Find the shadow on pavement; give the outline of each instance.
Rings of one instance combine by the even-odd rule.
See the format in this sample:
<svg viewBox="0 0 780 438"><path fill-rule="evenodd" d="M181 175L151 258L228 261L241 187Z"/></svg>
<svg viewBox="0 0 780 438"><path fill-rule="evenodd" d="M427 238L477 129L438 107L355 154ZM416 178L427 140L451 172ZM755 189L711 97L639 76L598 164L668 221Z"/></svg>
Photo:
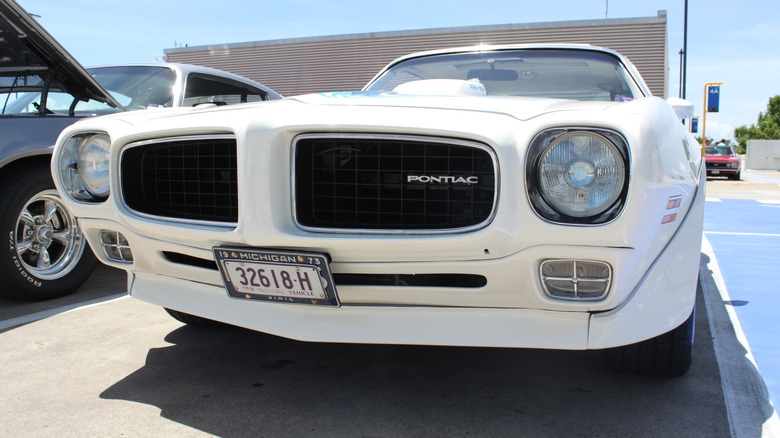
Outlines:
<svg viewBox="0 0 780 438"><path fill-rule="evenodd" d="M517 349L303 343L236 328L213 328L181 327L168 334L165 340L174 345L149 350L145 365L104 391L100 398L132 401L157 406L164 418L222 437L255 436L306 436L329 437L360 436L492 436L588 436L687 436L730 437L718 368L716 364L705 307L700 293L696 324L697 335L692 370L682 378L666 379L619 374L608 370L600 351L556 351Z"/></svg>
<svg viewBox="0 0 780 438"><path fill-rule="evenodd" d="M126 293L127 275L125 271L98 264L90 277L82 287L69 295L60 298L36 302L18 301L0 298L0 322L37 314L49 316L92 302L96 302L114 296ZM1 332L14 327L8 327L0 330Z"/></svg>

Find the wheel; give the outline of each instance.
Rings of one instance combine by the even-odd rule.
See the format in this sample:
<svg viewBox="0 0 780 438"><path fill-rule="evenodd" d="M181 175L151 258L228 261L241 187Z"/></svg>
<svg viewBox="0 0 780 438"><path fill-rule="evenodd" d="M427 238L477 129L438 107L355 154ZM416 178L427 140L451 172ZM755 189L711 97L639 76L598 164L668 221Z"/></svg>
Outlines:
<svg viewBox="0 0 780 438"><path fill-rule="evenodd" d="M662 335L634 344L607 350L607 358L610 365L615 370L628 373L666 377L675 377L684 375L689 369L691 364L694 330L695 308L688 319L678 327Z"/></svg>
<svg viewBox="0 0 780 438"><path fill-rule="evenodd" d="M741 178L741 172L737 172L737 173L733 175L729 175L728 178L732 180L740 180Z"/></svg>
<svg viewBox="0 0 780 438"><path fill-rule="evenodd" d="M7 242L0 250L0 296L29 301L36 301L61 297L74 291L87 280L97 262L77 224L76 219L65 206L54 187L48 166L41 166L19 168L9 173L0 184L0 230Z"/></svg>
<svg viewBox="0 0 780 438"><path fill-rule="evenodd" d="M191 326L223 327L227 326L227 324L209 319L193 315L167 308L164 308L169 315L178 321Z"/></svg>

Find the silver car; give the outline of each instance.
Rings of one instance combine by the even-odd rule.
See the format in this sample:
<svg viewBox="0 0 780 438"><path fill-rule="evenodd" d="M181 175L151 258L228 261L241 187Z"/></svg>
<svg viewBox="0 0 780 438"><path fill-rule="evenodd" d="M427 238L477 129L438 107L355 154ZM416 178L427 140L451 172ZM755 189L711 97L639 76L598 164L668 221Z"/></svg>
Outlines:
<svg viewBox="0 0 780 438"><path fill-rule="evenodd" d="M49 169L53 145L62 130L79 119L130 110L149 110L168 107L214 106L282 98L279 94L261 84L240 76L209 68L178 64L145 64L105 66L85 69L13 0L0 0L0 81L0 230L6 242L0 251L0 296L26 300L39 300L59 297L74 291L88 278L95 263L95 259L81 233L74 217L63 203L54 188Z"/></svg>

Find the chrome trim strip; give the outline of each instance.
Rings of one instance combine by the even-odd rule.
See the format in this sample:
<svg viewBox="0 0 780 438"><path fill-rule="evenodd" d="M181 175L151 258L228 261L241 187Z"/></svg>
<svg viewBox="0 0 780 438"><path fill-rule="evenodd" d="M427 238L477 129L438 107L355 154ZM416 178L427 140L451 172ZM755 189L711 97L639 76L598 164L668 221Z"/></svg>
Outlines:
<svg viewBox="0 0 780 438"><path fill-rule="evenodd" d="M300 229L304 231L319 233L392 235L434 235L463 233L477 230L485 227L494 220L498 206L500 185L500 169L495 151L486 144L468 140L419 135L354 133L308 133L298 135L293 138L293 144L291 150L290 172L291 176L291 202L293 222ZM297 213L295 161L298 141L308 138L329 138L393 140L427 142L435 142L480 149L488 152L494 167L494 191L493 206L491 212L485 220L473 226L442 230L412 229L353 229L310 227L301 224L298 219Z"/></svg>
<svg viewBox="0 0 780 438"><path fill-rule="evenodd" d="M118 153L119 159L117 163L117 195L122 208L136 216L145 219L150 220L164 224L170 224L174 225L187 224L199 227L226 229L236 229L238 222L218 222L201 220L183 219L173 218L165 216L157 216L137 211L131 208L126 204L121 182L122 180L122 166L123 156L126 151L133 148L145 146L153 144L177 141L223 140L238 140L234 134L205 134L203 135L196 135L174 136L157 138L132 142L121 146Z"/></svg>

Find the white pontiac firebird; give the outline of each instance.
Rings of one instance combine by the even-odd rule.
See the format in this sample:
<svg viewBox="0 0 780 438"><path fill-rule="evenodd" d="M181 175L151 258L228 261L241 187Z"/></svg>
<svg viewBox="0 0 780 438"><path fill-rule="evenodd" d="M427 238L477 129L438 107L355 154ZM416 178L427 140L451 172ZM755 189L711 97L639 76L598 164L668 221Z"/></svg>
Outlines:
<svg viewBox="0 0 780 438"><path fill-rule="evenodd" d="M360 92L326 93L232 106L136 112L83 120L63 131L51 164L58 191L77 217L84 235L102 262L127 271L129 295L163 307L174 317L189 324L221 322L303 341L568 349L604 349L613 367L630 372L668 376L683 375L690 367L705 188L700 148L680 120L691 116L693 106L684 100L653 97L632 63L612 50L579 45L469 47L414 54L393 61Z"/></svg>

